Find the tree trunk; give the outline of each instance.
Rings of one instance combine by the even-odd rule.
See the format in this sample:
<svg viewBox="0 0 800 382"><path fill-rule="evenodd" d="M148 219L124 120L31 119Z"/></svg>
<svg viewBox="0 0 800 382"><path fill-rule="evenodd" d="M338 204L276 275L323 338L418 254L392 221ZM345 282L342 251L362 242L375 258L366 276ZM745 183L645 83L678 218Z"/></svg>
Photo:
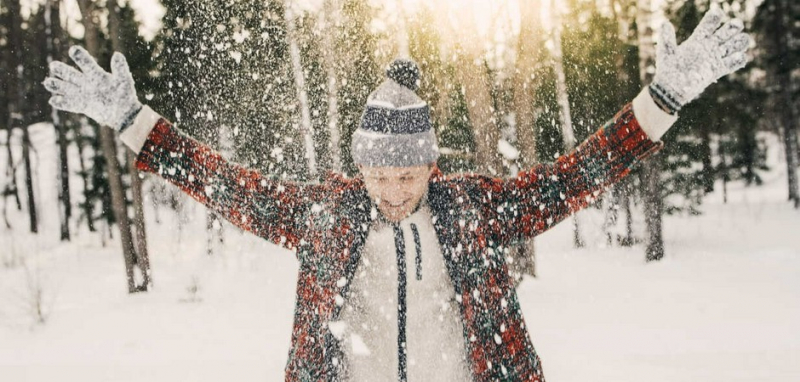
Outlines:
<svg viewBox="0 0 800 382"><path fill-rule="evenodd" d="M477 51L466 51L460 48L459 61L455 63L456 75L459 83L463 86L464 94L466 100L467 112L473 131L475 143L475 164L478 171L496 176L503 175L503 166L497 149L500 136L499 127L494 117L493 103L491 93L491 80L488 68L481 52Z"/></svg>
<svg viewBox="0 0 800 382"><path fill-rule="evenodd" d="M406 58L411 58L410 51L409 36L406 19L403 0L396 0L396 6L398 11L396 15L398 19L396 36L397 40L398 56Z"/></svg>
<svg viewBox="0 0 800 382"><path fill-rule="evenodd" d="M790 65L788 58L778 61L777 74L777 80L779 95L779 120L782 130L787 165L788 195L789 201L793 202L795 208L800 208L800 192L798 188L798 175L797 171L799 150L797 132L797 120L794 107L792 70L796 69ZM779 18L776 22L776 32L778 52L778 57L789 57L790 41L789 31L791 27L790 15L792 14L788 0L780 0L775 2L776 9L775 13Z"/></svg>
<svg viewBox="0 0 800 382"><path fill-rule="evenodd" d="M22 205L18 189L16 175L16 165L14 159L12 148L13 127L15 126L14 120L17 115L14 101L17 97L16 92L12 85L15 79L15 73L12 63L15 59L15 52L10 41L7 43L8 49L4 49L0 58L4 62L1 80L3 84L2 89L6 101L4 113L3 113L7 137L6 141L7 167L5 168L6 182L3 186L2 193L4 200L4 207L3 211L7 226L11 227L8 222L7 211L9 204L8 196L13 196L18 211L22 211ZM10 39L11 29L5 28L6 32L3 38ZM5 16L6 21L10 22L8 15ZM1 2L0 4L5 4L5 2Z"/></svg>
<svg viewBox="0 0 800 382"><path fill-rule="evenodd" d="M22 141L22 152L24 164L27 201L28 210L29 214L30 230L33 233L38 233L38 219L33 181L33 173L30 155L30 150L31 144L27 118L23 117L21 126L23 134Z"/></svg>
<svg viewBox="0 0 800 382"><path fill-rule="evenodd" d="M7 200L8 196L13 196L16 204L17 210L22 210L22 206L17 184L16 179L16 166L14 162L13 154L11 145L11 141L13 136L13 118L11 113L9 113L6 130L7 130L7 148L8 164L6 170L7 183L2 191L7 205ZM8 101L8 107L9 111L13 111L13 103Z"/></svg>
<svg viewBox="0 0 800 382"><path fill-rule="evenodd" d="M341 132L339 128L339 119L338 94L339 88L337 78L337 72L338 66L336 58L338 57L333 39L339 19L338 4L335 0L325 0L319 16L323 49L323 64L327 79L327 121L330 138L330 143L329 154L331 162L331 170L338 172L342 172L341 143Z"/></svg>
<svg viewBox="0 0 800 382"><path fill-rule="evenodd" d="M128 172L131 180L130 184L132 196L132 202L134 211L133 220L135 231L136 263L143 277L141 288L144 292L152 283L150 273L149 253L148 251L144 209L143 205L142 184L142 179L136 165L136 155L132 150L125 148L126 161L128 166ZM112 42L112 46L114 50L124 54L128 53L123 41L121 39L121 20L120 20L118 0L108 0L107 5L109 9L109 34Z"/></svg>
<svg viewBox="0 0 800 382"><path fill-rule="evenodd" d="M539 63L543 61L543 55L541 50L543 42L541 37L543 33L538 14L539 4L538 0L520 3L521 21L518 45L517 66L515 78L514 105L516 119L518 143L521 154L521 165L523 169L529 168L538 163L536 149L537 140L536 123L537 117L535 107L535 94L540 84L537 75Z"/></svg>
<svg viewBox="0 0 800 382"><path fill-rule="evenodd" d="M127 212L126 199L122 181L119 162L117 158L117 146L112 131L106 127L101 127L98 132L104 157L107 165L109 187L111 192L111 200L112 208L120 230L120 235L125 263L127 282L129 294L147 290L147 284L137 285L135 277L135 271L137 256L129 219ZM100 57L101 50L94 3L90 0L78 0L84 28L86 48L94 57Z"/></svg>
<svg viewBox="0 0 800 382"><path fill-rule="evenodd" d="M711 126L702 123L701 126L697 126L701 137L702 147L702 178L704 193L708 194L714 191L714 185L717 175L712 162L712 152L711 143L712 139L711 134Z"/></svg>
<svg viewBox="0 0 800 382"><path fill-rule="evenodd" d="M10 56L9 67L16 71L16 76L10 76L9 87L16 90L10 93L14 100L9 99L10 130L15 124L22 130L22 157L25 174L25 180L27 203L29 215L29 228L32 233L38 233L38 220L33 182L32 166L30 156L30 139L27 114L25 103L27 99L25 89L24 44L23 39L21 7L19 0L12 0L7 2L9 15L8 15L11 25L9 29L10 44L13 52Z"/></svg>
<svg viewBox="0 0 800 382"><path fill-rule="evenodd" d="M613 235L610 231L612 226L616 225L619 220L619 213L620 205L625 217L624 236L619 235L616 239L617 244L621 246L632 246L636 241L633 236L632 221L631 194L633 190L631 178L627 178L612 187L604 197L606 220L609 225L606 232L611 246L614 242ZM618 38L624 48L630 46L631 10L632 0L612 0L610 6L613 20L618 24ZM616 76L619 81L626 84L631 80L629 73L625 68L625 52L621 52L615 56L615 64ZM616 103L620 106L630 101L628 95L621 91Z"/></svg>
<svg viewBox="0 0 800 382"><path fill-rule="evenodd" d="M540 5L538 0L520 3L521 19L520 32L517 47L518 54L514 85L514 110L516 118L516 128L518 147L521 153L520 164L523 169L529 169L537 163L536 143L537 137L536 126L535 93L539 85L537 76L538 66L542 59L541 48L543 44L541 37L543 32L539 20L538 10ZM536 276L535 265L535 244L532 237L523 244L516 247L516 257L512 265L518 273Z"/></svg>
<svg viewBox="0 0 800 382"><path fill-rule="evenodd" d="M647 239L646 257L647 261L660 260L664 255L664 247L662 231L663 199L660 192L660 175L664 167L663 156L657 154L644 163L640 174L644 193L643 198L647 231ZM650 83L654 74L655 56L654 33L652 26L652 5L651 0L639 0L637 19L639 42L640 74L642 84L646 85Z"/></svg>
<svg viewBox="0 0 800 382"><path fill-rule="evenodd" d="M295 85L299 103L301 117L300 122L300 133L304 137L308 174L309 179L316 180L318 176L310 109L309 100L306 85L304 70L302 66L301 55L300 49L298 45L295 16L293 8L293 2L289 0L285 0L284 5L285 17L287 32L287 36Z"/></svg>
<svg viewBox="0 0 800 382"><path fill-rule="evenodd" d="M224 242L224 234L222 221L216 213L208 209L206 214L207 242L207 255L210 256L214 254L214 250L216 248L216 243L223 244Z"/></svg>
<svg viewBox="0 0 800 382"><path fill-rule="evenodd" d="M68 127L62 123L60 114L54 107L51 111L51 117L55 131L57 132L57 142L59 149L59 157L58 162L59 174L58 178L59 184L59 198L60 206L59 210L60 226L60 240L65 241L70 241L70 221L72 214L69 180L69 169L67 151L68 147L67 134ZM61 60L63 55L60 49L60 43L64 37L60 22L60 0L47 0L45 4L45 19L47 39L48 64L54 60Z"/></svg>
<svg viewBox="0 0 800 382"><path fill-rule="evenodd" d="M85 153L86 145L83 138L81 140L82 130L85 123L83 118L78 125L78 129L75 133L79 154L79 163L81 171L80 174L83 182L85 201L82 206L83 212L87 219L87 227L90 232L96 232L96 228L94 224L94 207L88 195L88 193L92 186L90 179L90 172L86 165Z"/></svg>
<svg viewBox="0 0 800 382"><path fill-rule="evenodd" d="M552 34L553 43L552 58L553 67L556 77L556 94L562 131L565 154L572 152L577 144L572 122L569 97L566 82L565 72L563 66L563 58L561 34L562 27L561 23L560 10L558 6L558 2L553 2L552 11L554 24ZM580 226L579 215L575 214L572 219L573 223L573 240L576 248L582 248L585 244L580 233Z"/></svg>

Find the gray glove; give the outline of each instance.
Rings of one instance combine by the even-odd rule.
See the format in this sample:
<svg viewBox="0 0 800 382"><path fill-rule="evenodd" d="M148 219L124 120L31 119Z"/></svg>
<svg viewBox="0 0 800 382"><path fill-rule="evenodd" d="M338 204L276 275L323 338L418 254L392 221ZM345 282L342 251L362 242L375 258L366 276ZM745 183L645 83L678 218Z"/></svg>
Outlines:
<svg viewBox="0 0 800 382"><path fill-rule="evenodd" d="M136 116L142 108L142 104L138 101L133 79L124 55L118 52L114 53L111 62L112 73L108 73L99 66L95 60L83 47L74 46L69 49L69 55L78 67L80 71L64 63L55 61L50 64L51 77L46 78L42 84L53 94L49 102L55 109L76 113L81 113L101 124L112 128L117 131L122 131L132 123Z"/></svg>
<svg viewBox="0 0 800 382"><path fill-rule="evenodd" d="M750 41L749 36L743 32L744 26L741 20L734 19L721 27L723 14L719 7L713 7L703 18L691 36L682 45L677 45L675 31L671 23L666 22L661 29L661 41L657 48L656 73L650 90L655 99L674 113L697 97L710 85L722 77L743 68L747 63L746 51Z"/></svg>

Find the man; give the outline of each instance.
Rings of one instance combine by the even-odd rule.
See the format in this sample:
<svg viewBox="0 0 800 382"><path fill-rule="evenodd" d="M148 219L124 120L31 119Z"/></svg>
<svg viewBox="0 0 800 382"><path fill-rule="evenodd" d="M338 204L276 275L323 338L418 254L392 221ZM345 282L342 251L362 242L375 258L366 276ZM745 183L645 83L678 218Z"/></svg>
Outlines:
<svg viewBox="0 0 800 382"><path fill-rule="evenodd" d="M53 94L51 104L58 109L82 113L121 132L121 140L138 154L137 168L160 175L241 228L295 251L300 262L292 343L285 378L292 381L467 381L544 381L540 361L529 338L515 290L507 272L506 256L508 245L543 232L594 200L602 191L629 173L632 167L661 147L659 139L676 120L678 110L719 78L744 66L749 39L737 19L723 25L721 11L713 10L706 15L690 39L678 47L673 27L667 23L662 30L654 82L610 121L573 152L550 164L538 165L508 180L476 175L445 176L437 169L438 147L430 122L428 106L415 94L419 81L419 70L411 61L399 60L389 66L387 80L370 96L359 128L353 136L352 153L362 175L352 180L335 174L320 184L301 184L276 180L226 161L217 152L188 137L137 99L133 81L123 55L114 53L111 73L104 72L84 49L74 47L69 53L81 71L58 62L51 64L52 77L43 82Z"/></svg>

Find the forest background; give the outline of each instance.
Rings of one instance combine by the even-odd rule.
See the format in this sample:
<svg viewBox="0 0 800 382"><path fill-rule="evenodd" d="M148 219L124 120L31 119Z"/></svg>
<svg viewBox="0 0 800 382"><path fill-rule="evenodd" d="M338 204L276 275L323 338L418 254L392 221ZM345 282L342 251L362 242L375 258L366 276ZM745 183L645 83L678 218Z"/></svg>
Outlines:
<svg viewBox="0 0 800 382"><path fill-rule="evenodd" d="M132 156L107 129L82 116L56 112L47 105L49 94L41 84L51 60L67 61L68 46L83 45L106 67L114 50L125 53L131 66L140 100L230 159L287 181L320 182L329 170L357 176L348 148L368 95L384 79L383 70L396 56L413 58L423 70L420 96L429 103L442 152L439 165L444 172L478 172L506 178L539 162L552 162L599 128L646 86L654 73L656 28L669 19L683 41L711 6L720 6L728 17L740 17L753 37L749 66L719 81L681 112L680 121L663 137L666 149L549 236L515 247L511 272L519 281L526 317L536 317L531 333L558 376L576 372L571 380L588 380L607 352L585 344L600 332L614 333L614 340L659 342L620 317L648 324L676 314L678 324L702 323L672 337L671 349L693 349L681 336L697 338L726 329L699 346L715 357L680 354L737 376L769 364L766 380L797 380L796 344L780 342L800 332L796 291L798 207L798 142L800 71L800 2L789 0L507 0L501 1L301 0L0 0L0 335L0 354L11 354L11 375L30 374L38 363L54 364L38 350L60 359L74 351L75 342L65 343L77 326L93 324L92 341L137 332L137 345L157 340L160 327L186 335L178 349L191 352L192 338L218 332L221 340L241 344L252 337L270 342L268 367L279 369L283 348L273 353L271 343L288 338L292 304L273 296L291 296L291 272L269 273L271 269L292 266L271 256L278 249L244 240L236 228L206 211L160 179L136 172ZM196 303L211 330L163 324L188 312L162 303L180 289L179 301ZM748 341L754 353L738 358L719 349L737 349L727 332L756 335ZM651 370L620 367L619 376L655 381ZM233 355L255 357L247 370L265 358L252 343ZM254 336L255 318L267 320L269 331L285 335ZM17 330L20 320L39 328L50 322L53 332ZM98 348L96 356L127 354L114 344ZM607 284L570 284L577 275L606 280ZM246 316L247 334L232 332L229 323ZM585 367L567 367L566 361L580 358L586 348ZM699 371L695 378L727 380L724 371L708 376ZM268 315L273 303L287 309L276 318ZM166 343L158 360L176 355ZM253 260L251 252L270 252L267 260ZM135 328L155 316L143 333ZM213 378L200 364L197 375ZM243 298L247 306L224 305ZM674 284L687 281L686 294ZM648 351L632 345L637 357ZM567 321L558 312L574 312ZM594 325L577 319L592 316ZM257 305L268 294L269 305Z"/></svg>

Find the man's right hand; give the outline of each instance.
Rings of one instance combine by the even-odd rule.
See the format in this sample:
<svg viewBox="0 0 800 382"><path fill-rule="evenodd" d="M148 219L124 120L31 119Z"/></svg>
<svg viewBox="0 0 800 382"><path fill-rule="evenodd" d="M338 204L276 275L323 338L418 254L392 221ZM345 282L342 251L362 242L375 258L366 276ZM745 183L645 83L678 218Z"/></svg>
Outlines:
<svg viewBox="0 0 800 382"><path fill-rule="evenodd" d="M55 61L50 64L50 77L46 78L43 83L47 90L53 94L49 101L50 105L59 110L83 114L99 123L110 127L117 131L121 131L128 127L142 108L142 105L137 98L134 81L125 58L121 53L115 52L111 61L111 73L107 72L100 67L92 56L84 48L77 46L72 46L69 51L70 56L80 70L74 68L64 63Z"/></svg>

